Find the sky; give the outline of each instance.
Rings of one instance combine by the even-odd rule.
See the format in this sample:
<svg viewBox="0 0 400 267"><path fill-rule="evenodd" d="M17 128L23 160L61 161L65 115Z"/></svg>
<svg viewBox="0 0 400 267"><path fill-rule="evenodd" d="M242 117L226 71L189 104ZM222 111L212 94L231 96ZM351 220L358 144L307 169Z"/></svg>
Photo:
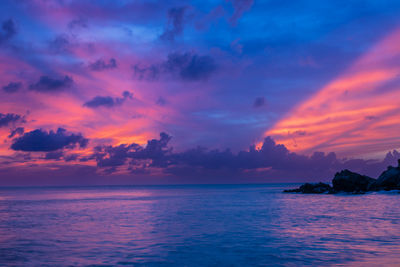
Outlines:
<svg viewBox="0 0 400 267"><path fill-rule="evenodd" d="M336 172L345 168L375 177L390 164L395 165L399 157L400 103L400 2L395 0L318 1L314 0L281 1L241 0L164 1L17 0L2 0L0 7L0 185L47 185L249 183L329 181Z"/></svg>

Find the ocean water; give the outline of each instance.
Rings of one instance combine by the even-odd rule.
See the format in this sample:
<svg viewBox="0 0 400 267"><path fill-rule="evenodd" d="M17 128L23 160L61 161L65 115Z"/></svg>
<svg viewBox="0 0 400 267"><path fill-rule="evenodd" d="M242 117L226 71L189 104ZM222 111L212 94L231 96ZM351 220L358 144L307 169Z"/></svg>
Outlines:
<svg viewBox="0 0 400 267"><path fill-rule="evenodd" d="M396 192L359 195L317 195L283 194L282 190L295 185L201 185L197 186L103 187L29 188L0 188L0 266L182 266L381 266L400 266L400 194Z"/></svg>

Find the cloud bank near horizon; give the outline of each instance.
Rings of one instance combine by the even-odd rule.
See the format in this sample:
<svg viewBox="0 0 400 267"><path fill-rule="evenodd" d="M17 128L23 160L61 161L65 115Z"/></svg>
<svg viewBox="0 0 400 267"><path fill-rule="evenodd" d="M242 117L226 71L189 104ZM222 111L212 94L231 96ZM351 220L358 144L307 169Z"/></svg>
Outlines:
<svg viewBox="0 0 400 267"><path fill-rule="evenodd" d="M278 144L270 137L266 137L258 150L253 144L248 150L244 150L234 153L229 149L221 150L198 147L179 152L175 152L169 144L172 138L168 133L161 132L159 139L148 140L144 147L136 143L114 145L102 145L87 149L89 141L79 133L72 133L60 128L56 131L44 131L40 129L22 134L12 140L11 149L20 152L15 158L7 158L7 163L2 166L4 177L13 176L13 169L20 165L21 161L30 163L41 175L40 179L42 183L51 179L54 184L68 184L76 179L68 180L54 180L55 173L60 175L66 168L70 168L69 173L75 169L74 175L82 178L81 183L85 184L87 172L80 173L80 169L90 170L90 177L99 183L106 181L117 184L153 183L167 183L174 181L181 183L232 183L277 182L328 181L339 170L348 169L372 176L378 176L388 165L395 165L400 157L400 153L396 150L388 152L383 160L373 160L338 158L335 153L315 152L309 156L299 154L289 151L283 144ZM0 184L14 184L8 179L1 179ZM22 172L25 179L31 179L27 173ZM17 175L17 181L22 178Z"/></svg>

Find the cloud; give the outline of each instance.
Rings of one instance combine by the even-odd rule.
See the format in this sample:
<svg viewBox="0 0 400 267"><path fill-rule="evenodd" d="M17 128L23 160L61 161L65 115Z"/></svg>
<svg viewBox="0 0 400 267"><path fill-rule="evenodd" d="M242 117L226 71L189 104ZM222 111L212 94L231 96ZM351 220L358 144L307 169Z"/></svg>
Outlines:
<svg viewBox="0 0 400 267"><path fill-rule="evenodd" d="M349 65L342 69L337 76L315 87L311 95L289 109L287 114L283 116L265 131L265 136L270 136L290 149L299 153L310 153L314 151L334 151L340 155L356 157L365 157L365 155L380 154L392 148L397 147L400 141L398 133L400 129L400 118L398 114L400 110L400 106L397 100L400 96L400 91L398 90L400 73L399 69L400 47L396 45L400 39L400 31L398 27L380 41L373 45ZM306 132L306 135L294 136L299 131ZM370 29L371 25L364 25L365 29ZM341 58L338 53L334 58Z"/></svg>
<svg viewBox="0 0 400 267"><path fill-rule="evenodd" d="M134 77L140 80L146 80L150 81L157 80L161 71L161 65L155 64L146 67L142 67L138 64L136 64L132 66L134 73Z"/></svg>
<svg viewBox="0 0 400 267"><path fill-rule="evenodd" d="M115 104L115 102L113 98L109 96L97 96L95 97L84 104L84 106L92 108L97 108L102 106L107 107L113 107Z"/></svg>
<svg viewBox="0 0 400 267"><path fill-rule="evenodd" d="M73 84L73 79L69 76L64 76L64 78L52 78L48 76L41 76L38 82L30 85L29 90L45 93L59 92L67 88L70 88Z"/></svg>
<svg viewBox="0 0 400 267"><path fill-rule="evenodd" d="M71 45L71 44L67 35L58 35L49 43L50 49L57 53L61 53L68 52Z"/></svg>
<svg viewBox="0 0 400 267"><path fill-rule="evenodd" d="M79 18L71 20L68 24L68 28L70 29L81 28L88 28L88 24L87 19L83 18Z"/></svg>
<svg viewBox="0 0 400 267"><path fill-rule="evenodd" d="M151 166L163 167L167 166L168 157L164 157L172 151L172 150L167 148L167 146L170 140L171 140L171 136L163 132L161 133L160 134L160 139L153 139L149 141L148 142L145 148L146 149L135 151L137 152L133 154L133 158L138 159L151 159L152 161Z"/></svg>
<svg viewBox="0 0 400 267"><path fill-rule="evenodd" d="M96 160L98 167L105 167L112 168L109 170L114 171L116 167L124 165L128 159L132 159L131 164L135 164L139 160L152 160L148 167L167 167L169 158L165 156L172 151L166 147L171 138L168 134L162 132L160 135L160 139L155 139L149 140L145 148L135 143L129 144L122 144L118 146L99 146L95 148L95 152L93 156Z"/></svg>
<svg viewBox="0 0 400 267"><path fill-rule="evenodd" d="M50 160L61 160L61 159L63 156L63 151L60 150L48 152L45 154L45 158L43 159Z"/></svg>
<svg viewBox="0 0 400 267"><path fill-rule="evenodd" d="M52 130L48 132L42 129L38 129L28 132L17 138L13 140L13 144L11 145L11 149L18 151L28 151L37 152L41 151L46 152L55 151L59 149L68 148L66 149L74 148L77 144L82 148L86 147L88 143L88 139L84 138L79 132L78 134L68 133L64 128L58 128L57 132L52 131Z"/></svg>
<svg viewBox="0 0 400 267"><path fill-rule="evenodd" d="M169 74L173 76L177 77L185 81L194 81L205 80L209 78L217 69L217 65L212 57L207 55L199 55L195 53L191 52L182 53L178 52L174 52L169 54L166 60L160 63L151 65L146 67L142 67L137 64L133 66L134 76L140 80L144 79L147 80L154 80L158 79L161 74Z"/></svg>
<svg viewBox="0 0 400 267"><path fill-rule="evenodd" d="M128 157L128 153L130 153L134 150L135 152L139 147L139 145L135 144L127 145L123 144L115 147L111 146L100 146L95 148L95 152L94 156L96 160L98 168L99 167L115 167L124 165L129 156Z"/></svg>
<svg viewBox="0 0 400 267"><path fill-rule="evenodd" d="M70 154L68 155L64 155L64 159L66 162L75 161L79 158L79 154Z"/></svg>
<svg viewBox="0 0 400 267"><path fill-rule="evenodd" d="M204 56L192 55L191 59L185 64L176 66L179 68L179 73L182 79L185 80L200 80L207 79L216 69L216 65L213 58L209 56ZM178 54L174 54L174 57L179 57L182 56Z"/></svg>
<svg viewBox="0 0 400 267"><path fill-rule="evenodd" d="M14 36L15 34L16 36L17 31L15 23L12 19L9 19L2 22L2 24L0 34L0 44L8 40Z"/></svg>
<svg viewBox="0 0 400 267"><path fill-rule="evenodd" d="M228 170L239 175L245 175L249 173L259 173L261 171L267 177L279 178L280 177L284 178L325 180L329 180L336 171L346 168L373 176L378 175L387 165L394 164L400 155L396 150L388 153L386 159L382 161L355 159L340 159L333 153L315 152L309 156L297 154L289 151L284 145L278 144L270 137L266 137L261 148L256 150L254 146L250 147L248 151L241 151L235 154L228 150L223 151L213 150L209 151L203 148L199 148L190 150L180 153L173 154L170 161L174 164L168 172L173 171L177 166L181 168L187 166L194 168L213 170Z"/></svg>
<svg viewBox="0 0 400 267"><path fill-rule="evenodd" d="M108 63L106 62L102 59L98 59L97 61L90 64L89 63L89 68L93 71L100 71L104 70L117 68L117 63L115 59L114 58L110 58Z"/></svg>
<svg viewBox="0 0 400 267"><path fill-rule="evenodd" d="M96 108L103 107L110 108L121 105L128 99L132 99L133 98L133 94L127 91L124 91L122 95L123 96L122 98L116 97L118 98L113 98L109 96L97 96L90 100L86 102L83 106L90 108Z"/></svg>
<svg viewBox="0 0 400 267"><path fill-rule="evenodd" d="M107 169L107 173L115 172L119 166L127 166L134 174L136 170L151 172L154 167L160 169L166 174L190 177L195 174L220 175L234 175L238 177L254 176L289 179L300 179L329 180L338 170L346 168L372 176L378 175L387 165L395 164L400 155L396 150L389 152L384 161L356 159L340 159L333 153L315 152L309 156L297 154L288 150L284 145L278 144L270 137L266 137L261 148L257 149L253 145L247 150L234 153L229 149L223 150L210 150L200 147L180 152L173 153L172 148L167 146L172 137L165 133L160 133L160 139L149 140L145 148L135 143L115 146L97 146L92 156L96 161L98 167Z"/></svg>
<svg viewBox="0 0 400 267"><path fill-rule="evenodd" d="M11 125L9 124L14 124L17 122L25 122L25 120L23 116L16 114L12 113L8 113L6 114L0 113L0 127L5 127Z"/></svg>
<svg viewBox="0 0 400 267"><path fill-rule="evenodd" d="M2 87L3 90L8 93L14 93L20 90L21 88L22 90L22 83L20 82L10 82L9 84Z"/></svg>
<svg viewBox="0 0 400 267"><path fill-rule="evenodd" d="M184 17L187 7L181 7L177 8L172 8L168 10L168 23L164 31L160 37L163 40L174 41L175 37L181 34L182 34L184 27Z"/></svg>
<svg viewBox="0 0 400 267"><path fill-rule="evenodd" d="M265 105L265 98L263 97L257 97L254 102L253 106L256 108L261 107Z"/></svg>
<svg viewBox="0 0 400 267"><path fill-rule="evenodd" d="M267 137L264 141L263 145L260 150L256 150L255 147L250 147L249 151L241 151L237 154L232 153L229 149L223 151L215 150L208 151L206 148L199 148L188 150L184 152L173 155L175 161L181 164L200 167L207 169L216 169L225 168L238 170L263 168L270 167L277 169L282 168L282 165L286 165L285 163L295 158L298 160L304 160L303 156L297 156L296 154L292 154L282 145L276 145L274 141L271 138Z"/></svg>
<svg viewBox="0 0 400 267"><path fill-rule="evenodd" d="M22 127L18 127L16 128L10 132L10 133L8 137L8 138L12 138L17 135L22 135L24 132L24 128Z"/></svg>
<svg viewBox="0 0 400 267"><path fill-rule="evenodd" d="M229 20L232 26L236 26L237 22L242 16L246 11L250 10L254 2L254 0L233 0L231 1L234 8L234 12L230 19Z"/></svg>

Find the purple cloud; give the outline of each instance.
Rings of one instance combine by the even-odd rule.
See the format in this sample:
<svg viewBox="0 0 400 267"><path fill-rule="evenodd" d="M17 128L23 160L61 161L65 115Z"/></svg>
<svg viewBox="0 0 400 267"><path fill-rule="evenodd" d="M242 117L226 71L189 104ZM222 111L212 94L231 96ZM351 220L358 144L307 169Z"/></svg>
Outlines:
<svg viewBox="0 0 400 267"><path fill-rule="evenodd" d="M13 144L11 145L11 149L18 151L44 152L53 151L60 149L67 148L73 148L77 145L83 148L87 145L89 140L85 138L80 134L68 133L64 128L58 128L57 132L52 131L52 130L48 132L42 129L38 129L28 132L17 138L13 140Z"/></svg>
<svg viewBox="0 0 400 267"><path fill-rule="evenodd" d="M234 12L230 19L230 23L234 26L236 26L237 22L242 16L246 11L250 10L254 2L254 0L231 0L232 4L234 8Z"/></svg>
<svg viewBox="0 0 400 267"><path fill-rule="evenodd" d="M8 40L14 36L17 32L16 24L15 24L14 20L10 19L9 19L2 22L0 36L0 44Z"/></svg>
<svg viewBox="0 0 400 267"><path fill-rule="evenodd" d="M122 98L116 97L118 98L113 98L109 96L97 96L90 100L86 102L83 106L90 108L96 108L103 107L110 108L121 105L128 99L132 99L133 98L133 94L127 91L124 91L122 95L123 96Z"/></svg>
<svg viewBox="0 0 400 267"><path fill-rule="evenodd" d="M98 59L98 60L90 64L89 63L89 68L93 71L101 71L109 69L113 69L117 68L117 63L115 59L114 58L110 58L108 62L106 62L102 59Z"/></svg>
<svg viewBox="0 0 400 267"><path fill-rule="evenodd" d="M8 136L8 138L13 138L14 136L21 135L24 133L24 128L22 127L18 127L14 129L13 129Z"/></svg>
<svg viewBox="0 0 400 267"><path fill-rule="evenodd" d="M20 90L21 88L22 90L22 83L20 82L10 82L9 84L2 87L3 90L7 93L14 93Z"/></svg>
<svg viewBox="0 0 400 267"><path fill-rule="evenodd" d="M73 79L69 76L64 76L64 78L54 78L47 76L41 76L38 82L30 85L28 90L30 90L43 93L49 93L58 92L71 87L73 83Z"/></svg>
<svg viewBox="0 0 400 267"><path fill-rule="evenodd" d="M146 67L142 67L138 64L133 66L134 76L140 80L144 79L147 80L154 80L158 79L160 75L168 74L178 78L185 81L194 81L205 80L209 78L217 69L217 65L212 57L207 55L199 55L195 53L191 52L179 53L181 52L176 52L168 54L167 60L160 63L151 65Z"/></svg>
<svg viewBox="0 0 400 267"><path fill-rule="evenodd" d="M16 114L12 113L8 113L6 114L0 113L0 127L5 127L11 125L9 124L14 124L18 122L25 122L25 120L23 116Z"/></svg>
<svg viewBox="0 0 400 267"><path fill-rule="evenodd" d="M165 30L160 37L163 40L174 41L175 37L182 34L183 33L184 25L184 17L187 7L181 7L177 8L172 8L168 10L168 23Z"/></svg>
<svg viewBox="0 0 400 267"><path fill-rule="evenodd" d="M147 169L150 173L153 168L163 168L163 173L190 177L194 172L210 175L235 173L237 177L264 175L270 177L281 178L279 177L302 179L306 178L318 180L328 181L334 173L341 169L349 169L370 175L375 176L388 165L395 163L400 154L396 150L389 152L383 161L355 159L349 160L337 158L335 153L316 152L309 156L301 155L291 152L283 145L277 144L269 137L265 138L262 146L259 150L252 146L246 151L232 152L228 149L222 151L218 150L209 150L205 148L199 147L181 152L174 153L172 149L168 144L172 137L162 132L159 139L149 140L145 148L135 143L116 146L100 146L96 148L92 157L95 158L99 168L107 168L109 173L115 172L118 166L129 165L131 170L140 169Z"/></svg>

